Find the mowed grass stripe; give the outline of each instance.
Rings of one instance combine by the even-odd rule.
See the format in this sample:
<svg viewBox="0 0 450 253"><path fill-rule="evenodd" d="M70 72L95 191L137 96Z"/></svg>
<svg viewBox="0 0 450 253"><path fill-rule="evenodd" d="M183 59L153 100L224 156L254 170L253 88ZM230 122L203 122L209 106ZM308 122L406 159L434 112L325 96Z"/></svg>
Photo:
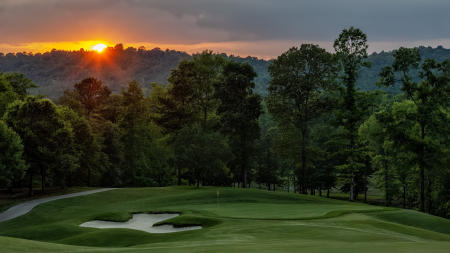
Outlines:
<svg viewBox="0 0 450 253"><path fill-rule="evenodd" d="M445 252L450 246L450 221L425 214L411 211L362 204L291 193L269 192L261 190L206 187L198 189L190 187L166 187L162 188L129 188L100 193L93 195L55 201L38 206L26 215L0 224L0 235L31 240L42 248L63 247L69 251L94 252L101 252L105 249L120 249L125 252L139 252L141 248L164 252L229 252L240 247L252 252L266 252L283 251L290 252L299 247L306 247L313 252L327 252L319 250L339 247L371 252L371 244L377 244L382 248L392 244L392 249L385 252L418 252L423 242L430 244L430 252ZM95 219L118 221L126 221L132 213L164 211L181 212L181 215L167 222L180 226L187 225L201 225L205 227L201 230L164 234L150 234L145 232L126 229L99 229L78 227L81 223ZM103 248L76 247L72 245L94 246ZM16 239L1 237L0 241ZM218 200L216 190L221 191ZM355 243L361 244L357 247L350 245ZM419 220L411 225L413 219ZM402 217L411 214L410 218ZM215 244L217 249L213 250Z"/></svg>

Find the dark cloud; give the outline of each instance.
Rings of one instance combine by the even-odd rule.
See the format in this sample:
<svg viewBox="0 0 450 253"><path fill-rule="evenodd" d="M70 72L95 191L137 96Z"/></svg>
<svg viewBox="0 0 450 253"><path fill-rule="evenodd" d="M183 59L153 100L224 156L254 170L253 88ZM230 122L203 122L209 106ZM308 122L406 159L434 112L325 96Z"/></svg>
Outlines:
<svg viewBox="0 0 450 253"><path fill-rule="evenodd" d="M409 41L446 40L450 39L450 1L445 0L228 0L53 0L0 0L0 43L14 43L40 41L59 41L96 39L100 38L115 41L174 43L186 44L193 43L237 41L255 42L268 41L332 41L342 29L351 25L362 28L368 35L370 41L396 42Z"/></svg>
<svg viewBox="0 0 450 253"><path fill-rule="evenodd" d="M324 40L336 35L340 29L352 25L363 28L374 40L408 39L413 40L450 38L450 32L448 25L450 21L450 1L436 0L303 0L281 0L277 1L257 0L243 0L213 1L209 0L175 1L167 0L165 1L139 1L140 3L147 2L147 6L152 6L166 10L179 16L183 15L192 15L198 17L196 24L200 26L228 31L234 39L297 39Z"/></svg>

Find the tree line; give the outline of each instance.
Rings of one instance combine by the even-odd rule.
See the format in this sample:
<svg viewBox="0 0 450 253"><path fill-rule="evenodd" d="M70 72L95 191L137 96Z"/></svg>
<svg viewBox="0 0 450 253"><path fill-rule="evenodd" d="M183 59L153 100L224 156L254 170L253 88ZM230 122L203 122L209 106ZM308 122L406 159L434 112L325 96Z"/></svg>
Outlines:
<svg viewBox="0 0 450 253"><path fill-rule="evenodd" d="M334 43L334 53L330 53L316 45L309 44L293 47L272 61L269 67L270 81L266 97L254 92L256 73L250 64L232 60L209 51L185 59L169 74L168 85L152 83L148 95L135 80L119 93L114 93L100 80L90 77L77 83L55 102L39 95L28 95L27 90L37 86L21 73L0 74L0 186L5 188L28 187L31 195L35 186L40 186L44 192L47 186L159 186L188 184L199 187L209 185L248 187L258 186L273 190L277 188L307 194L329 195L333 189L348 193L350 200L367 199L367 191L373 184L384 193L385 204L389 206L395 201L407 208L414 208L447 218L450 195L449 126L450 60L421 59L418 49L400 48L393 53L394 61L379 72L378 87L400 86L402 93L396 95L382 91L362 91L357 88L358 75L363 69L371 67L367 52L367 37L361 30L353 27L342 31Z"/></svg>
<svg viewBox="0 0 450 253"><path fill-rule="evenodd" d="M130 47L125 48L121 43L107 48L100 54L95 51L90 51L81 49L76 51L53 50L42 53L34 53L21 52L4 54L0 52L0 72L21 72L40 86L29 91L33 94L44 94L55 101L63 94L65 89L71 89L74 84L87 77L94 76L108 85L112 92L120 93L122 88L126 88L129 81L134 80L141 84L145 95L149 95L150 89L149 84L153 82L166 83L171 70L177 67L182 59L189 60L192 56L187 53L173 50L163 50L159 48L147 49L143 47L136 48ZM356 86L363 91L370 91L378 89L397 94L401 92L399 84L387 87L377 87L378 74L385 65L392 65L394 59L392 51L383 52L369 54L367 60L371 62L371 68L362 68L358 74ZM268 67L272 61L250 57L243 57L221 54L226 60L231 60L243 63L249 63L254 69L257 74L254 91L263 96L268 95L268 88L271 77L268 71ZM417 48L423 59L431 58L440 62L450 57L450 50L439 46L434 48L421 46ZM414 81L420 81L419 72L412 69L411 74Z"/></svg>

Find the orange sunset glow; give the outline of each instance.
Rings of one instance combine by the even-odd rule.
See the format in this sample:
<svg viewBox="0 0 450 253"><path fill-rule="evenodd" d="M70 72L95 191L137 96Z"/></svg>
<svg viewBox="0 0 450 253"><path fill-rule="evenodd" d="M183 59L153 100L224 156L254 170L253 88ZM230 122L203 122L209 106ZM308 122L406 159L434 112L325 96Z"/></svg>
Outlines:
<svg viewBox="0 0 450 253"><path fill-rule="evenodd" d="M100 52L96 47L100 48L99 44L100 45L104 46L103 50L108 46L114 45L115 44L108 41L102 40L88 40L84 41L70 41L48 42L42 42L20 43L14 44L0 43L0 51L7 53L8 52L22 52L41 53L49 51L53 49L60 50L74 51L82 49L87 50L94 50Z"/></svg>
<svg viewBox="0 0 450 253"><path fill-rule="evenodd" d="M450 0L9 0L0 0L0 253L93 252L219 253L280 252L450 253Z"/></svg>
<svg viewBox="0 0 450 253"><path fill-rule="evenodd" d="M99 44L97 44L91 47L92 50L95 50L100 53L106 48L108 47L104 44L102 43Z"/></svg>
<svg viewBox="0 0 450 253"><path fill-rule="evenodd" d="M307 43L317 44L329 51L333 50L332 40L342 28L349 24L361 24L370 36L369 52L389 51L401 47L430 46L435 47L439 45L450 47L450 36L445 28L434 29L436 23L448 24L448 14L443 4L435 5L427 2L441 0L415 1L398 10L381 4L368 8L364 1L355 1L355 7L359 11L351 11L342 5L335 6L335 1L329 0L311 1L312 7L304 1L289 1L289 4L279 5L277 1L269 1L258 8L249 8L250 0L242 0L236 5L224 0L218 7L215 1L178 1L156 0L148 1L118 0L0 0L0 23L5 25L0 26L0 53L44 53L53 49L71 51L82 49L100 51L91 47L102 43L108 47L122 42L124 48L130 47L151 49L156 47L196 53L206 49L218 52L243 56L254 56L266 59L274 58L292 46ZM430 7L430 18L421 20L406 14L425 9ZM371 23L366 19L360 20L361 17L370 17L374 13L391 13L378 22ZM313 20L324 15L328 18L319 19L315 25L298 25L305 23L300 20ZM395 13L405 13L407 18L397 22ZM265 22L269 16L278 22ZM423 34L415 31L419 28L428 32Z"/></svg>

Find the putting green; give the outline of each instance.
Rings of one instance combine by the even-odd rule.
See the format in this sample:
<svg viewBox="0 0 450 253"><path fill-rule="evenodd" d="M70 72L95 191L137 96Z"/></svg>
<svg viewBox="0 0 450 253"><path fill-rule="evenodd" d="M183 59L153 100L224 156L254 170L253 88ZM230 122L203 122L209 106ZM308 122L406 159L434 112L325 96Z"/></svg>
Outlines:
<svg viewBox="0 0 450 253"><path fill-rule="evenodd" d="M317 252L447 252L450 247L450 221L445 219L409 210L387 208L289 193L277 193L251 189L240 189L207 187L198 189L187 187L167 187L163 188L142 188L120 189L79 197L59 200L40 205L27 214L9 221L0 223L0 242L3 252L147 252L229 252L235 250L243 250L247 252L292 252L296 251ZM147 212L181 212L182 215L167 221L175 225L202 225L204 229L166 234L151 234L141 231L125 229L100 229L80 227L81 223L96 219L115 221L126 221L135 213ZM216 190L221 191L218 200Z"/></svg>

